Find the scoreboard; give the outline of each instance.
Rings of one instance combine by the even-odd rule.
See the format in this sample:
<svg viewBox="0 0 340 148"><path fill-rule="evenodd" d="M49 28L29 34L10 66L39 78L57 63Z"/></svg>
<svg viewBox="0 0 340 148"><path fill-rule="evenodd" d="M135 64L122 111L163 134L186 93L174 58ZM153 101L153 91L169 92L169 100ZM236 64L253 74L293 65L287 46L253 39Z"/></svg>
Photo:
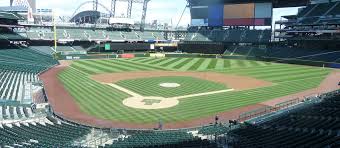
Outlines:
<svg viewBox="0 0 340 148"><path fill-rule="evenodd" d="M213 27L222 26L270 26L272 19L272 3L243 3L241 4L213 4L206 6L191 6L190 12L191 14L191 26L209 26Z"/></svg>

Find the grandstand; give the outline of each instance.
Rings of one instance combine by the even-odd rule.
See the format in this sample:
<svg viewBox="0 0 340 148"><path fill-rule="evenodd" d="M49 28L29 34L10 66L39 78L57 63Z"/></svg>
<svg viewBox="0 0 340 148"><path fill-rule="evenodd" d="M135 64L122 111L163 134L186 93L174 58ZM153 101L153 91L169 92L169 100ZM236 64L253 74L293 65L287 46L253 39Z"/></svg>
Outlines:
<svg viewBox="0 0 340 148"><path fill-rule="evenodd" d="M65 123L56 122L53 120L47 120L50 118L46 118L44 121L15 124L2 124L0 130L1 135L0 140L0 144L2 147L6 146L19 147L17 146L24 147L66 147L76 147L78 146L73 146L73 142L78 139L84 136L90 132L89 128L76 125L73 125Z"/></svg>
<svg viewBox="0 0 340 148"><path fill-rule="evenodd" d="M287 41L290 45L305 46L308 48L338 49L339 45L339 37L338 32L340 21L339 23L340 17L339 18L340 1L333 1L331 2L325 2L310 4L300 10L298 14L291 16L284 16L285 20L275 22L275 24L281 26L278 28L276 28L276 35L275 37L279 40L283 40ZM322 43L315 44L315 39Z"/></svg>
<svg viewBox="0 0 340 148"><path fill-rule="evenodd" d="M14 13L0 12L0 147L76 147L125 148L181 148L254 147L340 147L340 93L339 76L340 60L339 39L340 1L332 1L311 3L307 0L290 1L282 0L245 1L239 2L232 0L226 1L222 4L206 0L187 0L193 20L186 30L139 30L134 27L123 29L107 24L88 24L56 25L56 31L52 25L27 24L25 18ZM272 9L289 6L303 6L297 15L284 16L287 20L274 22L281 28L271 28ZM250 8L246 16L237 12L228 14L225 8ZM207 12L207 14L195 14L195 12Z"/></svg>
<svg viewBox="0 0 340 148"><path fill-rule="evenodd" d="M109 31L104 29L100 29L94 30L90 28L74 28L71 27L67 28L58 28L56 32L57 32L57 38L60 40L75 40L82 41L97 40L118 41L134 41L155 40L165 40L164 35L163 36L160 32L152 31L147 31L143 32L137 31L128 32L120 31ZM51 30L53 28L41 30L37 28L31 28L27 33L27 37L31 39L32 40L54 40L54 34Z"/></svg>
<svg viewBox="0 0 340 148"><path fill-rule="evenodd" d="M1 111L0 118L1 120L5 120L9 119L16 120L24 118L28 119L32 117L33 117L33 112L30 106L20 105L14 105L10 106L2 105L0 111Z"/></svg>
<svg viewBox="0 0 340 148"><path fill-rule="evenodd" d="M106 145L103 147L108 148L117 148L138 147L196 147L194 146L211 148L216 147L216 144L208 142L207 140L203 140L198 137L193 136L191 133L189 133L182 131L171 131L161 132L155 131L151 131L149 132L144 132L136 133L126 138L115 141L110 145Z"/></svg>
<svg viewBox="0 0 340 148"><path fill-rule="evenodd" d="M230 144L242 147L253 147L251 146L260 147L279 147L283 145L287 147L339 147L339 134L340 124L338 115L339 113L339 102L340 96L339 92L334 92L321 97L320 96L321 102L315 103L307 103L302 107L285 112L270 120L258 123L254 121L255 124L246 124L239 129L235 130L229 133L235 138L230 142L236 142Z"/></svg>
<svg viewBox="0 0 340 148"><path fill-rule="evenodd" d="M269 42L271 39L271 31L269 30L246 30L232 29L228 29L226 30L215 30L203 31L189 32L185 38L184 41L208 41L213 42L229 42L236 43L234 42L241 43L262 43Z"/></svg>

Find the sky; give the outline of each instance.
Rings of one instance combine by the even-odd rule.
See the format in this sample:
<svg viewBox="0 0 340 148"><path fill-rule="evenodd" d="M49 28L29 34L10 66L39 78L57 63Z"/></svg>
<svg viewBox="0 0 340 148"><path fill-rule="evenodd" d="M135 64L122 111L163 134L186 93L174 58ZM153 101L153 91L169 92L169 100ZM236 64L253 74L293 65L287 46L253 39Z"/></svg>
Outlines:
<svg viewBox="0 0 340 148"><path fill-rule="evenodd" d="M152 0L149 2L146 20L149 24L153 20L158 20L159 22L173 24L173 26L177 26L178 21L180 26L187 26L190 22L190 12L187 8L180 22L179 21L182 13L187 3L186 0ZM37 8L43 9L54 9L57 15L62 16L71 16L79 6L83 3L87 1L93 1L91 0L37 0ZM282 15L289 15L297 13L297 8L285 8L281 9L274 9L274 20L279 20ZM142 9L142 4L133 4L132 18L139 21L141 19ZM117 8L116 6L118 16L126 15L127 7L127 2L117 2ZM100 0L98 1L110 10L110 6L111 0ZM92 4L86 4L80 8L77 12L92 9ZM0 0L0 6L9 6L9 0ZM105 9L99 6L99 11L105 12Z"/></svg>

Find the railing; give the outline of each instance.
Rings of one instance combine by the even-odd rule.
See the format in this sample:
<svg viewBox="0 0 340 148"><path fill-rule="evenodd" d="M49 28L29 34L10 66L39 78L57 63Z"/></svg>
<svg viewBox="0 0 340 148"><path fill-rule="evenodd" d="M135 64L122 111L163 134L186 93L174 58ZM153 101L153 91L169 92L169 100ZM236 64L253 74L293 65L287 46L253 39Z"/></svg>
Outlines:
<svg viewBox="0 0 340 148"><path fill-rule="evenodd" d="M237 120L238 122L242 122L253 119L258 118L266 118L266 116L272 116L272 113L280 113L280 111L293 109L294 108L297 106L301 107L307 105L311 104L318 103L329 96L334 96L332 95L340 94L340 90L334 90L336 91L332 91L326 92L322 94L313 95L313 96L304 97L304 99L300 99L298 98L283 102L277 104L273 107L266 107L260 108L247 112L240 114L238 119Z"/></svg>

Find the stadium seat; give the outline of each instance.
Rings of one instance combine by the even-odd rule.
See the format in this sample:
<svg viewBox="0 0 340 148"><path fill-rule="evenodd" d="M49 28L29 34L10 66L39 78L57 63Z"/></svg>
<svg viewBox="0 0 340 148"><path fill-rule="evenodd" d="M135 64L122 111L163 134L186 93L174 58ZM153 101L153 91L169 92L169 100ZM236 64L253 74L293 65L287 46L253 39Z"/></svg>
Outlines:
<svg viewBox="0 0 340 148"><path fill-rule="evenodd" d="M340 129L340 122L339 118L340 110L340 93L335 95L329 96L320 103L312 104L307 104L307 106L298 108L298 109L283 114L266 122L250 125L249 124L245 125L241 128L231 131L230 134L238 138L239 141L233 144L238 147L253 147L251 146L260 147L278 147L282 146L291 147L326 147L336 145L335 141L339 140L338 132Z"/></svg>

